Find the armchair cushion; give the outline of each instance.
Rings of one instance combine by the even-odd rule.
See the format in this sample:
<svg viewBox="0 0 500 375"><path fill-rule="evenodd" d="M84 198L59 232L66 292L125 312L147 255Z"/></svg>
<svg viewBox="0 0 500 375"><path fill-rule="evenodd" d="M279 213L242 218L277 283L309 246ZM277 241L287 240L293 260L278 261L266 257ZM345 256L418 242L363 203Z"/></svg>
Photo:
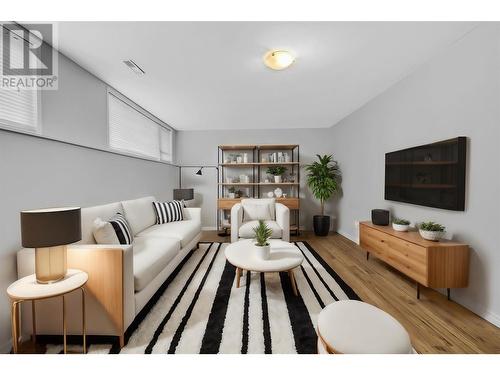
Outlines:
<svg viewBox="0 0 500 375"><path fill-rule="evenodd" d="M253 230L258 224L258 220L254 220L252 221L247 221L242 224L239 229L239 238L254 238L255 234ZM282 229L276 221L270 220L265 220L265 224L273 231L271 237L276 239L282 237Z"/></svg>
<svg viewBox="0 0 500 375"><path fill-rule="evenodd" d="M264 220L275 220L275 199L242 199L241 204L243 208L243 221Z"/></svg>

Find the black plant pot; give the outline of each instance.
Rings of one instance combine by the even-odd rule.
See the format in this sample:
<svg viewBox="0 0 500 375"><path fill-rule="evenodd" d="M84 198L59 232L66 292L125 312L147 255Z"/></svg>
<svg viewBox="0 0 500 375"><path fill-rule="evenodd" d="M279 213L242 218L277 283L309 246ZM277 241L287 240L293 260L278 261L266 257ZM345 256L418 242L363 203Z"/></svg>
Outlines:
<svg viewBox="0 0 500 375"><path fill-rule="evenodd" d="M320 236L327 236L329 232L330 226L330 216L318 215L314 215L313 218L313 223L314 231L315 235Z"/></svg>

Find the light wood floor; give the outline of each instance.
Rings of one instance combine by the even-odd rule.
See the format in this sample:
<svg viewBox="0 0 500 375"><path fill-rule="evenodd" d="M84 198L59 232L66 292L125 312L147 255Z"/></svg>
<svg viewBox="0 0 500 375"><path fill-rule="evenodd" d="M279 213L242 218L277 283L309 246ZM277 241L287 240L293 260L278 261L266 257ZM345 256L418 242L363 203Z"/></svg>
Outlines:
<svg viewBox="0 0 500 375"><path fill-rule="evenodd" d="M366 254L357 244L338 234L333 234L327 237L317 237L305 231L300 237L292 237L292 241L304 240L308 242L325 260L355 291L363 301L375 305L395 317L409 332L414 348L420 353L500 353L500 329L455 302L447 300L445 296L433 290L422 287L420 300L417 300L414 282L384 263L371 256L369 261L366 261ZM229 237L219 237L216 232L207 231L203 235L202 241L229 241Z"/></svg>

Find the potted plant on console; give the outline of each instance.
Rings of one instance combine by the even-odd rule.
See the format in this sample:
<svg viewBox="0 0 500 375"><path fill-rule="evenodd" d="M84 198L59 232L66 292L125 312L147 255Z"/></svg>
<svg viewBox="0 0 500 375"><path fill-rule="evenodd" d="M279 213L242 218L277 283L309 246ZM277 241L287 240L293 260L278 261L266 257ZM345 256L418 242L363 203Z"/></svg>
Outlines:
<svg viewBox="0 0 500 375"><path fill-rule="evenodd" d="M426 222L423 222L418 226L420 235L425 239L432 241L439 241L442 237L444 233L445 229L445 227L440 224L430 221Z"/></svg>
<svg viewBox="0 0 500 375"><path fill-rule="evenodd" d="M257 257L264 260L268 259L270 255L270 245L268 241L272 234L272 230L267 226L263 220L259 220L257 227L253 228L255 235L256 242L255 243L255 248Z"/></svg>
<svg viewBox="0 0 500 375"><path fill-rule="evenodd" d="M274 176L274 182L277 183L281 183L282 177L286 170L287 169L283 166L277 165L279 166L271 166L267 169L267 173Z"/></svg>
<svg viewBox="0 0 500 375"><path fill-rule="evenodd" d="M319 236L327 236L330 228L330 216L324 215L325 207L325 202L334 195L340 192L341 173L337 162L333 160L333 155L317 155L318 160L306 166L307 176L307 184L311 190L314 197L320 201L321 207L321 215L315 215L313 218L313 225L315 234Z"/></svg>
<svg viewBox="0 0 500 375"><path fill-rule="evenodd" d="M404 232L408 231L410 223L408 220L400 218L394 218L392 221L392 225L393 229L397 231Z"/></svg>

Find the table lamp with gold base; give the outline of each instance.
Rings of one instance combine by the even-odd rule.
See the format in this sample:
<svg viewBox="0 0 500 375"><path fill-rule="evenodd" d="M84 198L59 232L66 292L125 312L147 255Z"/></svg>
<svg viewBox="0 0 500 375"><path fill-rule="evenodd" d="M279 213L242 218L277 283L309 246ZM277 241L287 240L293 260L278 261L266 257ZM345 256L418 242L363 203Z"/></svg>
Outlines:
<svg viewBox="0 0 500 375"><path fill-rule="evenodd" d="M35 269L36 279L38 283L52 283L64 278L67 271L67 252L66 245L81 240L81 211L79 207L69 207L65 208L53 208L21 211L21 224L22 246L28 248L35 248Z"/></svg>

